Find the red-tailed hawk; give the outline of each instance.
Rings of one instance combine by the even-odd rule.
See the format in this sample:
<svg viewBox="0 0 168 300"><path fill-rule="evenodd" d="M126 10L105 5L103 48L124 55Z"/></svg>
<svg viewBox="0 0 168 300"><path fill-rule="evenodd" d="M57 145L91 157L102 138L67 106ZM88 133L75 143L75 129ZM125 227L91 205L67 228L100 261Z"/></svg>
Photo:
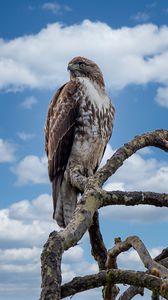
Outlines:
<svg viewBox="0 0 168 300"><path fill-rule="evenodd" d="M102 72L96 63L83 57L74 57L67 66L70 73L70 81L64 85L57 91L50 104L47 117L45 131L45 145L48 158L48 167L49 177L52 183L53 201L54 212L53 217L57 222L59 226L64 227L69 223L76 206L78 190L71 185L70 173L74 170L78 170L80 174L87 177L92 175L97 169L100 163L107 144L110 138L112 132L115 110L106 92Z"/></svg>

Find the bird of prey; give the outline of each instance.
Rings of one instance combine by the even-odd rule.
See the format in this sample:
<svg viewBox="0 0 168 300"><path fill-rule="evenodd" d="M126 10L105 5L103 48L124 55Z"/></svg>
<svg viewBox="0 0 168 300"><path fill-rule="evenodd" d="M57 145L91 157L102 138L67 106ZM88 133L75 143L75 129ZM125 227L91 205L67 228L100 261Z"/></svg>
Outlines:
<svg viewBox="0 0 168 300"><path fill-rule="evenodd" d="M75 169L81 174L86 177L93 175L99 166L107 144L111 136L113 125L115 110L106 92L103 76L101 70L95 62L86 58L78 56L72 59L67 66L70 73L70 81L59 88L50 103L47 116L45 128L45 147L48 158L48 171L50 180L52 183L53 205L53 217L57 222L60 227L66 227L71 219L77 203L77 196L79 192L71 183L71 174Z"/></svg>

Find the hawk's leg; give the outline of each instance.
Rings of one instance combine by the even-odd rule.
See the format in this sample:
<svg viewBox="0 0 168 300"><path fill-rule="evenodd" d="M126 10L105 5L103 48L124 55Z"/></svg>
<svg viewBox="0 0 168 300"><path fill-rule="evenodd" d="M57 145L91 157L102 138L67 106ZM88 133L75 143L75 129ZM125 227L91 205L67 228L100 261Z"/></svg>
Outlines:
<svg viewBox="0 0 168 300"><path fill-rule="evenodd" d="M71 161L69 164L69 170L68 174L71 184L75 187L81 192L83 192L84 188L88 181L87 177L88 177L86 170L80 164L76 164L76 162Z"/></svg>

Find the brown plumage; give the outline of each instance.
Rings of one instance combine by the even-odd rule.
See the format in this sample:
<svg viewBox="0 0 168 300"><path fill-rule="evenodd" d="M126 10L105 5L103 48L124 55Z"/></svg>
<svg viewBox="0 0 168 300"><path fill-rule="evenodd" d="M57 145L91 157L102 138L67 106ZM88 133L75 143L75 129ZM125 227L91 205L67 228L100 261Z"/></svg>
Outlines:
<svg viewBox="0 0 168 300"><path fill-rule="evenodd" d="M59 226L63 227L67 226L72 216L76 206L78 191L71 184L71 172L78 171L85 176L89 176L93 174L99 165L107 143L111 135L112 131L114 116L114 109L109 98L106 93L103 76L98 66L91 60L81 57L76 57L67 65L70 72L70 81L61 87L54 96L50 104L47 117L45 131L45 147L48 158L48 169L49 177L52 183L53 199L53 205L54 209L53 218L56 219Z"/></svg>

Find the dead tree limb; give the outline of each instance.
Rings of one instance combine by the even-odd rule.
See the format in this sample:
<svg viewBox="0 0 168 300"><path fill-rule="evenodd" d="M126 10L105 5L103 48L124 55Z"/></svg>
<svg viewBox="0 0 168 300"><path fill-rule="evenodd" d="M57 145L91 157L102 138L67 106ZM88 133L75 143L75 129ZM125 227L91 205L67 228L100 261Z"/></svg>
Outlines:
<svg viewBox="0 0 168 300"><path fill-rule="evenodd" d="M110 205L123 205L127 206L142 205L153 205L157 207L168 207L168 194L164 193L146 192L138 191L125 192L127 191L117 191L107 192L103 190L99 189L97 192L97 196L100 201L102 201L101 205L102 207Z"/></svg>
<svg viewBox="0 0 168 300"><path fill-rule="evenodd" d="M93 256L97 262L99 267L99 270L105 270L106 268L107 252L100 229L99 220L99 216L98 211L96 211L93 217L93 221L92 224L89 229L89 234L91 246L91 252Z"/></svg>
<svg viewBox="0 0 168 300"><path fill-rule="evenodd" d="M105 205L102 195L102 191L100 188L107 179L116 172L119 167L122 166L123 162L139 149L149 146L154 146L166 151L168 151L168 131L164 130L158 130L138 136L115 152L111 159L108 160L105 166L96 172L94 176L87 178L83 177L74 170L74 174L71 174L71 179L74 186L79 188L83 194L80 203L78 204L72 219L66 228L58 233L55 232L51 234L47 242L44 247L41 258L42 270L42 288L40 300L60 300L61 270L60 268L63 251L77 244L77 243L92 224L93 217L96 211L101 207ZM98 275L87 277L91 279L90 283L86 280L87 284L83 286L84 290L85 290L92 286L91 282L95 280L95 278L99 279L99 286L105 285L110 279L112 284L119 283L125 283L137 286L139 281L139 286L144 286L150 289L156 289L163 297L168 296L166 281L162 283L161 279L154 276L137 272L125 273L130 271L112 270L110 271L101 271ZM150 204L147 198L145 200L142 196L143 204ZM160 284L162 284L161 290L160 288Z"/></svg>
<svg viewBox="0 0 168 300"><path fill-rule="evenodd" d="M117 299L120 300L130 300L135 296L139 294L139 295L143 296L144 294L144 289L145 288L141 287L130 286L127 290L123 292L123 294Z"/></svg>
<svg viewBox="0 0 168 300"><path fill-rule="evenodd" d="M159 277L165 278L168 277L168 269L162 265L161 265L151 258L151 257L143 242L136 236L130 236L132 237L128 237L125 241L119 242L110 250L108 252L107 264L109 267L114 264L114 262L119 254L129 250L132 247L136 250L140 258L144 265L151 274L156 275L156 271ZM155 270L155 274L154 272Z"/></svg>
<svg viewBox="0 0 168 300"><path fill-rule="evenodd" d="M42 281L42 285L41 300L51 300L60 299L61 295L61 279L62 281L61 272L61 262L63 250L62 243L62 241L59 235L56 231L53 231L49 236L48 240L44 246L44 248L41 257L41 261L42 269L41 267Z"/></svg>
<svg viewBox="0 0 168 300"><path fill-rule="evenodd" d="M98 273L93 275L89 275L82 277L75 277L72 281L68 283L63 285L61 288L61 298L64 298L77 293L91 289L103 286L107 283L116 284L122 284L120 283L132 285L140 287L144 287L152 291L158 292L158 294L159 294L166 299L168 299L168 284L165 284L163 280L162 279L144 272L136 272L131 270L127 270L113 269L111 270L105 271L101 271ZM164 284L164 289L163 287Z"/></svg>
<svg viewBox="0 0 168 300"><path fill-rule="evenodd" d="M144 293L144 288L140 287L130 286L119 298L118 300L128 300L132 299L135 295L140 294L142 297ZM166 248L162 250L161 254L160 254L154 258L154 261L156 261L160 264L167 268L168 270L168 248ZM152 292L152 296L151 299L154 300L159 300L159 295L154 292Z"/></svg>
<svg viewBox="0 0 168 300"><path fill-rule="evenodd" d="M168 131L166 130L156 130L156 131L144 133L144 134L137 136L131 141L127 143L116 151L113 155L101 169L97 171L95 175L94 174L94 178L97 182L99 186L102 186L107 179L117 171L119 167L121 167L124 161L139 150L145 147L152 146L159 148L165 151L168 151Z"/></svg>

